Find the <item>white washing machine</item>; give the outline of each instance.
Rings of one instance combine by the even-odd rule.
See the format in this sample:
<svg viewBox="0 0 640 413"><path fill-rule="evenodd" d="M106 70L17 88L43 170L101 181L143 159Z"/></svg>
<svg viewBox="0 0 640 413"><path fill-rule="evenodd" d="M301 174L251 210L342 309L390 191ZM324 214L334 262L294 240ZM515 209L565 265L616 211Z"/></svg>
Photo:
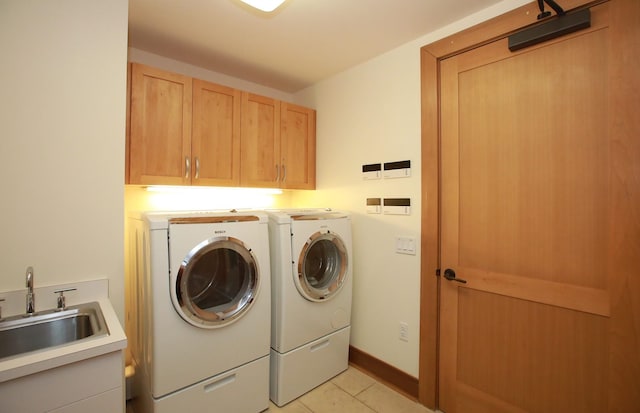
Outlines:
<svg viewBox="0 0 640 413"><path fill-rule="evenodd" d="M352 252L351 219L346 212L318 209L268 211L271 247L272 281L272 312L270 398L277 406L282 406L347 369L348 361L352 291Z"/></svg>
<svg viewBox="0 0 640 413"><path fill-rule="evenodd" d="M133 351L136 365L134 410L138 413L213 412L227 413L234 412L243 413L260 412L269 407L270 304L270 261L267 215L260 212L233 212L149 213L130 220L130 247L134 249L135 262L132 269L137 275L135 290L137 334Z"/></svg>

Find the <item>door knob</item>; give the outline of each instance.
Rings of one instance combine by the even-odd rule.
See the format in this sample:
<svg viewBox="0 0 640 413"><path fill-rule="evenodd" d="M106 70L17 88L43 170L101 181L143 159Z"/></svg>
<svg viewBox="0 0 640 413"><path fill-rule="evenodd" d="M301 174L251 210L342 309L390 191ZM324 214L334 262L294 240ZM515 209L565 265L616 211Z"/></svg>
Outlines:
<svg viewBox="0 0 640 413"><path fill-rule="evenodd" d="M451 269L446 269L444 272L444 276L447 280L452 281L454 281L465 284L468 282L466 280L457 278L456 277L455 271Z"/></svg>

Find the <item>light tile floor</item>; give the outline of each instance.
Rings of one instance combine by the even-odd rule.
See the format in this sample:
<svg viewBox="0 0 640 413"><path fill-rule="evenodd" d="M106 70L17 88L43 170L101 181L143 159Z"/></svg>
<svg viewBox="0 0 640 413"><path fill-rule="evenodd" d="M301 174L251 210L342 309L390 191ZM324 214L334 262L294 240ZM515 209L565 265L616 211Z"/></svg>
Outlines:
<svg viewBox="0 0 640 413"><path fill-rule="evenodd" d="M268 412L273 413L277 412L294 413L433 413L432 411L416 402L397 392L355 368L350 366L346 371L304 395L281 408L270 402Z"/></svg>

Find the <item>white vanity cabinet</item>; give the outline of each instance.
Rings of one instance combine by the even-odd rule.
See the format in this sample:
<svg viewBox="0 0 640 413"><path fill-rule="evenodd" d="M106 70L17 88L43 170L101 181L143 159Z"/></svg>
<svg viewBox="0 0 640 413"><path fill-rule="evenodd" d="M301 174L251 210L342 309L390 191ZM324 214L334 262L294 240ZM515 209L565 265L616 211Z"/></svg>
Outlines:
<svg viewBox="0 0 640 413"><path fill-rule="evenodd" d="M21 413L40 413L44 412L67 413L111 413L124 412L125 408L123 364L124 362L122 350L113 352L14 379L0 384L0 398L2 405L2 411Z"/></svg>
<svg viewBox="0 0 640 413"><path fill-rule="evenodd" d="M98 334L68 343L0 358L0 413L125 413L124 351L127 339L107 295L108 291L108 280L92 280L69 284L41 287L36 292L41 299L38 303L45 310L56 307L56 290L73 288L73 292L67 300L68 305L85 304L97 305L107 334ZM10 316L20 314L24 309L24 290L0 292L0 297Z"/></svg>

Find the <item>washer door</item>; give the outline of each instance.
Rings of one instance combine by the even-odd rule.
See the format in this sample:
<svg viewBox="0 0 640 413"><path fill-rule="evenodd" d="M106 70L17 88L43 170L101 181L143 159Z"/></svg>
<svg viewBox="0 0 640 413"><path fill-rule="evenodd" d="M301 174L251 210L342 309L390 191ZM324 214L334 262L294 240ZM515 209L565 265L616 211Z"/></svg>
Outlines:
<svg viewBox="0 0 640 413"><path fill-rule="evenodd" d="M308 300L318 302L327 300L335 296L340 290L345 282L348 265L348 254L344 243L340 237L328 231L320 231L310 236L300 253L298 261L298 274L295 280L296 286L301 295Z"/></svg>
<svg viewBox="0 0 640 413"><path fill-rule="evenodd" d="M255 300L259 286L259 280L257 262L253 254L242 241L231 237L215 237L201 243L191 250L184 259L179 269L174 287L177 301L174 305L183 319L198 327L207 328L216 328L234 322L248 312Z"/></svg>

